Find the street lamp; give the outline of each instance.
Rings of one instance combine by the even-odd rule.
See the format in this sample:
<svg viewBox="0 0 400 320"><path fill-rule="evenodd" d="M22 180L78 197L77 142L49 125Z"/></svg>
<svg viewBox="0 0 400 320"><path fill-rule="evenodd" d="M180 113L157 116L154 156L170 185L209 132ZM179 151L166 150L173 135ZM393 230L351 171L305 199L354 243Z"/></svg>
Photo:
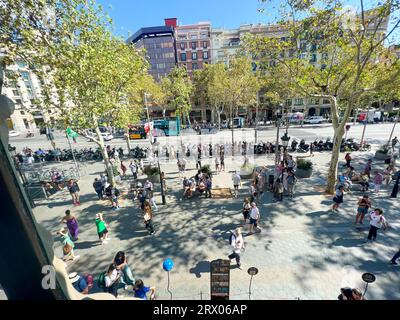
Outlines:
<svg viewBox="0 0 400 320"><path fill-rule="evenodd" d="M279 158L279 140L280 122L282 117L282 113L283 105L282 102L279 106L279 108L276 112L277 130L276 142L275 151L275 162L277 165L279 161L278 156Z"/></svg>
<svg viewBox="0 0 400 320"><path fill-rule="evenodd" d="M249 300L251 300L251 289L253 276L257 275L258 273L258 269L255 267L250 267L247 272L249 272L247 273L251 276L250 280L249 289L248 295L249 293Z"/></svg>

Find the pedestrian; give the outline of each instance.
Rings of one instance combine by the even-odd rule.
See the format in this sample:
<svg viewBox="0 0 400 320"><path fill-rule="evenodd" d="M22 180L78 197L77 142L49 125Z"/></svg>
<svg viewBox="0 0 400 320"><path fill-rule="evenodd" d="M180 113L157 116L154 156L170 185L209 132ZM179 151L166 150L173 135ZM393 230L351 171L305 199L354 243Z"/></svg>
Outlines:
<svg viewBox="0 0 400 320"><path fill-rule="evenodd" d="M400 257L400 248L399 250L392 258L390 262L391 262L391 264L395 265L399 264L395 261L398 260Z"/></svg>
<svg viewBox="0 0 400 320"><path fill-rule="evenodd" d="M372 159L369 159L367 162L367 163L364 168L363 175L367 175L369 180L371 179L370 175L372 168Z"/></svg>
<svg viewBox="0 0 400 320"><path fill-rule="evenodd" d="M280 178L278 178L275 183L274 186L274 197L275 197L274 201L283 201L283 193L284 189L283 187L283 183L282 183Z"/></svg>
<svg viewBox="0 0 400 320"><path fill-rule="evenodd" d="M344 186L340 185L339 186L336 190L335 197L334 195L333 201L334 203L332 207L332 211L338 211L338 208L341 203L343 203L344 191Z"/></svg>
<svg viewBox="0 0 400 320"><path fill-rule="evenodd" d="M102 184L103 190L103 195L105 190L108 186L108 178L106 174L102 173L100 176L100 180Z"/></svg>
<svg viewBox="0 0 400 320"><path fill-rule="evenodd" d="M121 165L120 166L122 171L122 175L125 176L126 174L127 168L124 164L122 160L121 161Z"/></svg>
<svg viewBox="0 0 400 320"><path fill-rule="evenodd" d="M224 163L225 159L224 156L224 152L221 152L220 157L220 171L225 171L225 161Z"/></svg>
<svg viewBox="0 0 400 320"><path fill-rule="evenodd" d="M121 271L121 275L120 282L121 283L125 286L125 291L129 285L134 285L135 280L133 276L126 257L125 252L121 251L118 251L114 259L114 266L115 264L117 270Z"/></svg>
<svg viewBox="0 0 400 320"><path fill-rule="evenodd" d="M232 234L231 232L230 241L230 245L232 246L232 250L233 252L227 257L231 260L235 258L237 266L240 270L244 269L241 266L241 262L240 258L241 250L244 249L244 242L240 228L236 228L234 232Z"/></svg>
<svg viewBox="0 0 400 320"><path fill-rule="evenodd" d="M362 174L360 178L360 182L359 183L361 186L361 191L363 192L367 192L369 189L369 178L367 174Z"/></svg>
<svg viewBox="0 0 400 320"><path fill-rule="evenodd" d="M129 167L130 169L134 180L137 180L137 171L138 169L136 163L133 161L131 161Z"/></svg>
<svg viewBox="0 0 400 320"><path fill-rule="evenodd" d="M218 156L216 156L215 159L215 166L217 174L219 171L220 173L220 161Z"/></svg>
<svg viewBox="0 0 400 320"><path fill-rule="evenodd" d="M381 186L383 182L384 177L383 176L381 172L377 171L375 171L374 184L375 193L379 193L380 191Z"/></svg>
<svg viewBox="0 0 400 320"><path fill-rule="evenodd" d="M262 196L263 196L265 183L265 179L264 175L260 172L257 176L257 180L256 187L257 185L258 202L259 202Z"/></svg>
<svg viewBox="0 0 400 320"><path fill-rule="evenodd" d="M204 181L206 189L205 190L205 197L207 198L211 198L212 196L211 189L212 191L212 182L211 177L207 175L205 178L205 181Z"/></svg>
<svg viewBox="0 0 400 320"><path fill-rule="evenodd" d="M342 166L344 167L346 167L350 168L351 166L351 162L352 158L350 153L346 153L345 158L346 164Z"/></svg>
<svg viewBox="0 0 400 320"><path fill-rule="evenodd" d="M105 276L105 289L104 291L113 295L117 298L118 294L118 288L120 279L122 274L120 270L119 271L113 262L109 267Z"/></svg>
<svg viewBox="0 0 400 320"><path fill-rule="evenodd" d="M70 210L66 210L65 213L65 217L62 218L61 223L66 223L69 233L71 236L73 241L79 240L78 239L79 229L78 222L75 216L71 214Z"/></svg>
<svg viewBox="0 0 400 320"><path fill-rule="evenodd" d="M284 168L282 174L282 181L284 192L288 193L288 179L287 181L288 175L288 171L290 171L286 168Z"/></svg>
<svg viewBox="0 0 400 320"><path fill-rule="evenodd" d="M69 274L68 277L75 290L76 290L80 293L85 295L89 294L89 291L90 287L87 278L84 277L79 275L75 272L73 272Z"/></svg>
<svg viewBox="0 0 400 320"><path fill-rule="evenodd" d="M392 178L392 174L393 170L389 165L383 172L384 180L386 185L387 185L391 182Z"/></svg>
<svg viewBox="0 0 400 320"><path fill-rule="evenodd" d="M102 181L97 178L95 178L93 185L93 187L97 195L99 200L103 199L103 193L104 189Z"/></svg>
<svg viewBox="0 0 400 320"><path fill-rule="evenodd" d="M201 159L201 149L198 149L198 155L196 165L196 169L200 169L202 168Z"/></svg>
<svg viewBox="0 0 400 320"><path fill-rule="evenodd" d="M153 235L155 233L152 220L153 219L153 215L151 206L149 202L145 200L144 205L144 214L143 219L144 217L145 228L149 231L150 235Z"/></svg>
<svg viewBox="0 0 400 320"><path fill-rule="evenodd" d="M382 228L382 226L385 231L388 226L388 225L384 216L383 215L383 210L379 208L377 208L372 212L371 212L369 216L370 224L370 228L367 240L367 242L371 240L375 241L376 239L378 230Z"/></svg>
<svg viewBox="0 0 400 320"><path fill-rule="evenodd" d="M57 233L61 238L62 248L63 252L63 256L62 261L67 261L71 260L73 261L79 258L79 256L75 256L74 251L75 244L74 243L71 239L68 233L68 230L64 228L57 232Z"/></svg>
<svg viewBox="0 0 400 320"><path fill-rule="evenodd" d="M134 294L136 298L139 298L143 300L148 300L148 298L150 298L150 300L154 300L155 298L155 292L156 288L154 287L146 287L141 279L138 279L135 283L133 289L134 287ZM149 297L147 295L149 294Z"/></svg>
<svg viewBox="0 0 400 320"><path fill-rule="evenodd" d="M111 191L111 197L112 209L115 211L120 209L119 199L120 195L120 192L118 188L114 187L114 185L112 184L110 185Z"/></svg>
<svg viewBox="0 0 400 320"><path fill-rule="evenodd" d="M395 148L399 140L398 140L397 136L393 138L391 142L392 144L393 153L395 150Z"/></svg>
<svg viewBox="0 0 400 320"><path fill-rule="evenodd" d="M234 171L236 172L232 175L232 179L234 188L234 194L235 198L237 197L239 190L239 186L241 186L241 177L238 171Z"/></svg>
<svg viewBox="0 0 400 320"><path fill-rule="evenodd" d="M286 179L287 189L288 194L292 199L294 194L294 189L297 182L297 180L296 176L295 176L293 171L289 170L288 173L288 175Z"/></svg>
<svg viewBox="0 0 400 320"><path fill-rule="evenodd" d="M313 152L314 154L315 146L313 142L311 143L309 149L310 147L310 156L313 157L314 156Z"/></svg>
<svg viewBox="0 0 400 320"><path fill-rule="evenodd" d="M340 289L341 293L338 297L338 300L365 300L360 290L356 288L352 289L348 287L346 287Z"/></svg>
<svg viewBox="0 0 400 320"><path fill-rule="evenodd" d="M287 166L287 170L289 171L293 171L296 166L296 163L294 159L293 160L293 156L289 155L288 157Z"/></svg>
<svg viewBox="0 0 400 320"><path fill-rule="evenodd" d="M166 178L165 172L161 172L160 178L161 182L161 183L163 187L164 192L166 192L167 191Z"/></svg>
<svg viewBox="0 0 400 320"><path fill-rule="evenodd" d="M78 185L76 181L72 179L70 179L67 184L67 187L69 191L73 201L74 206L75 205L80 205L79 196L79 192L80 190Z"/></svg>
<svg viewBox="0 0 400 320"><path fill-rule="evenodd" d="M95 225L96 223L97 232L99 239L101 242L101 244L105 244L110 240L111 240L108 236L109 232L107 228L107 225L104 220L103 215L102 213L98 213L97 215L96 213Z"/></svg>
<svg viewBox="0 0 400 320"><path fill-rule="evenodd" d="M398 190L399 190L400 176L400 169L395 175L395 181L391 194L391 196L389 197L393 198L397 198Z"/></svg>
<svg viewBox="0 0 400 320"><path fill-rule="evenodd" d="M257 190L255 181L253 181L249 189L250 202L252 203L253 202L256 200L258 195L257 194Z"/></svg>
<svg viewBox="0 0 400 320"><path fill-rule="evenodd" d="M368 195L364 195L363 197L358 200L358 205L355 224L363 224L363 220L365 215L367 214L369 209L372 205L371 200L370 200Z"/></svg>
<svg viewBox="0 0 400 320"><path fill-rule="evenodd" d="M246 225L248 219L250 222L250 215L251 207L250 200L246 197L245 199L244 197L243 207L243 211L242 211L244 219L244 225Z"/></svg>
<svg viewBox="0 0 400 320"><path fill-rule="evenodd" d="M250 218L250 230L249 234L253 234L254 232L254 228L260 231L262 230L258 227L258 225L260 217L259 209L257 207L255 202L251 203Z"/></svg>

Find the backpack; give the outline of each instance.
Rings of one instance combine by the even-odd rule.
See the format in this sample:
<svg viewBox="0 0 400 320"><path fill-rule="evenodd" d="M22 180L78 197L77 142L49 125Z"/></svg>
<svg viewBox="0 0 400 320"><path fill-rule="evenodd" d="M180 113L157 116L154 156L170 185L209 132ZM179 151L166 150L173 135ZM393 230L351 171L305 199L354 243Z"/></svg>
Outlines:
<svg viewBox="0 0 400 320"><path fill-rule="evenodd" d="M99 288L103 289L107 288L106 287L105 277L107 273L105 271L101 273L98 278L97 283Z"/></svg>
<svg viewBox="0 0 400 320"><path fill-rule="evenodd" d="M230 232L229 240L229 244L232 245L232 243L235 239L236 241L236 236L232 231L228 231Z"/></svg>

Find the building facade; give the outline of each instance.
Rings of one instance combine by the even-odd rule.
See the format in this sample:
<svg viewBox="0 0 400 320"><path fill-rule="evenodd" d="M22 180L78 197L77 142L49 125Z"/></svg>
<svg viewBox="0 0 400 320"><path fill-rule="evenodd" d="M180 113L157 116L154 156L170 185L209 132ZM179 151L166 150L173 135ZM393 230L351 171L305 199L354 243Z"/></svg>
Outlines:
<svg viewBox="0 0 400 320"><path fill-rule="evenodd" d="M43 128L46 123L54 122L56 118L57 112L55 109L48 109L44 110L39 106L37 102L41 97L41 90L42 84L36 75L28 69L26 63L19 61L15 64L7 67L4 74L5 78L3 89L3 93L14 102L15 108L14 112L7 121L8 128L22 133L33 132L37 132L39 128Z"/></svg>
<svg viewBox="0 0 400 320"><path fill-rule="evenodd" d="M155 27L143 28L139 30L127 40L127 43L133 44L137 49L145 49L147 58L150 64L149 72L157 82L163 77L166 77L175 66L177 62L174 31L174 27L170 23L170 19L166 19L166 23L169 23L169 25Z"/></svg>

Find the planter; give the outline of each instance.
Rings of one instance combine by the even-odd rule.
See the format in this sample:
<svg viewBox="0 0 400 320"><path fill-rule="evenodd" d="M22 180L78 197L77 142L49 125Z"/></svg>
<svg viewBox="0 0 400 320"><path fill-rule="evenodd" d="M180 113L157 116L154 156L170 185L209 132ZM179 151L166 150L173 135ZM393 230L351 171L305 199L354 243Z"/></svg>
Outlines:
<svg viewBox="0 0 400 320"><path fill-rule="evenodd" d="M256 168L250 168L252 169L248 168L250 169L241 169L239 173L242 179L249 179L253 178L254 173L255 169Z"/></svg>
<svg viewBox="0 0 400 320"><path fill-rule="evenodd" d="M377 152L376 150L375 157L376 159L381 160L385 160L391 158L391 156L387 153L380 152L379 149Z"/></svg>
<svg viewBox="0 0 400 320"><path fill-rule="evenodd" d="M158 174L154 174L156 175L150 175L148 176L148 180L153 183L160 183L160 175Z"/></svg>
<svg viewBox="0 0 400 320"><path fill-rule="evenodd" d="M297 176L295 177L304 178L310 178L312 175L312 169L296 169L295 175Z"/></svg>

